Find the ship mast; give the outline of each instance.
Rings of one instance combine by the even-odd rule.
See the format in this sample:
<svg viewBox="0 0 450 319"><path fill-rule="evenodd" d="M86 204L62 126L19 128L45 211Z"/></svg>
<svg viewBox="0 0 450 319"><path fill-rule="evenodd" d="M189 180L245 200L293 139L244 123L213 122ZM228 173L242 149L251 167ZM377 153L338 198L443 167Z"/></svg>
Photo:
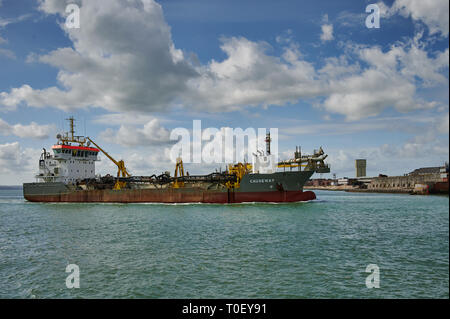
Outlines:
<svg viewBox="0 0 450 319"><path fill-rule="evenodd" d="M74 129L75 125L74 127L74 117L72 116L67 119L70 123L70 130L71 136L71 140L74 141L74 131L75 133Z"/></svg>
<svg viewBox="0 0 450 319"><path fill-rule="evenodd" d="M266 140L265 138L266 146L266 155L270 155L271 151L270 150L270 146L271 140L270 136L270 132L269 130L266 134Z"/></svg>
<svg viewBox="0 0 450 319"><path fill-rule="evenodd" d="M76 136L75 133L75 129L76 125L75 124L75 120L73 116L70 117L65 120L69 121L70 128L70 132L66 132L66 133L58 137L58 138L63 144L70 143L79 143L81 147L82 145L83 147L86 142L86 138L82 136Z"/></svg>

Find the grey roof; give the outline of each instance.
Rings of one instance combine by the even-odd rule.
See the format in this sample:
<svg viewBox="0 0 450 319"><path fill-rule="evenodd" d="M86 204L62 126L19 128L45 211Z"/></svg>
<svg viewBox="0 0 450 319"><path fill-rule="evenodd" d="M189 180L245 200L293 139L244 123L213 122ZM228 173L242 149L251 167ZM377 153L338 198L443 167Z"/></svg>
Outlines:
<svg viewBox="0 0 450 319"><path fill-rule="evenodd" d="M416 169L413 171L408 174L410 175L416 175L427 174L440 173L440 171L441 167L423 167L425 168L420 168Z"/></svg>

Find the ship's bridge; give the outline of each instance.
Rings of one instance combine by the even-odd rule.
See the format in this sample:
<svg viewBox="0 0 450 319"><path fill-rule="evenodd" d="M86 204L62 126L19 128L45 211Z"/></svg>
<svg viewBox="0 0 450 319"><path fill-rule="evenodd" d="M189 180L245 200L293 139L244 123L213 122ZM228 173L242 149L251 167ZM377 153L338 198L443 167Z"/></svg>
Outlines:
<svg viewBox="0 0 450 319"><path fill-rule="evenodd" d="M72 117L68 119L70 122L70 133L60 134L56 136L58 142L52 146L53 156L44 149L39 162L39 172L36 176L38 181L49 182L75 183L79 180L87 179L95 177L95 161L98 161L99 148L91 147L87 137L74 135L74 119Z"/></svg>
<svg viewBox="0 0 450 319"><path fill-rule="evenodd" d="M57 144L52 147L54 154L54 159L64 159L64 160L76 158L76 159L97 160L97 156L100 150L96 148L90 147L79 146L75 146L64 144Z"/></svg>
<svg viewBox="0 0 450 319"><path fill-rule="evenodd" d="M100 150L96 148L87 146L74 146L67 143L59 143L52 146L53 155L44 150L39 161L39 172L36 176L38 181L49 182L54 182L73 183L79 180L95 177L95 161L99 160L97 157Z"/></svg>

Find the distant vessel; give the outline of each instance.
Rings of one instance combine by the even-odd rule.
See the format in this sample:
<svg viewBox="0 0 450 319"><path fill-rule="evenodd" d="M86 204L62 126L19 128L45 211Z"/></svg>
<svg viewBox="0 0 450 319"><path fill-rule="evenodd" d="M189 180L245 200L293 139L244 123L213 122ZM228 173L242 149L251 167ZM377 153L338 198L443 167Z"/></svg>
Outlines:
<svg viewBox="0 0 450 319"><path fill-rule="evenodd" d="M57 142L52 148L53 154L44 149L39 160L39 172L36 176L37 183L23 183L23 192L26 200L34 202L108 202L131 203L145 202L166 203L231 203L254 202L292 202L313 200L317 196L311 191L303 191L304 184L315 172L326 173L331 169L324 162L326 156L321 148L312 155L302 155L298 146L293 159L275 163L274 156L270 154L270 132L266 137L266 152L258 151L254 156L252 164L246 163L231 164L225 172L213 173L206 175L185 175L182 160L177 160L174 176L167 172L160 175L142 176L130 176L123 161L117 161L88 137L74 135L74 118L69 118L71 131L57 137ZM106 175L102 177L95 174L95 163L98 159L98 152L104 153L118 168L117 176ZM277 169L283 167L283 172Z"/></svg>

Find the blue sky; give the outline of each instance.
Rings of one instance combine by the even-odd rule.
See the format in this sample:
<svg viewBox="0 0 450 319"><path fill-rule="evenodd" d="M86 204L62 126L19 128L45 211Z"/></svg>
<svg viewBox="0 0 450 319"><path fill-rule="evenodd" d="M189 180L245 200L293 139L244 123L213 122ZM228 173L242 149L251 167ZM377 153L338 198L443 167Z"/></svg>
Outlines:
<svg viewBox="0 0 450 319"><path fill-rule="evenodd" d="M273 127L278 128L280 156L285 158L300 144L306 153L321 146L328 154L333 173L342 176L354 176L354 158L367 158L369 175L406 173L418 167L441 165L448 159L448 73L448 0L402 0L378 2L381 13L380 28L367 29L365 7L373 1L294 1L136 0L128 1L0 0L0 184L16 184L33 180L41 147L50 148L57 132L68 129L64 119L72 115L77 118L78 132L88 134L117 158L123 158L134 174L151 174L173 168L167 156L169 130L178 127L192 128L192 119L202 119L202 127ZM80 29L67 29L65 25L67 2L80 6ZM97 165L101 173L114 172L114 166L105 159ZM191 170L205 173L215 167L209 165L196 165Z"/></svg>

